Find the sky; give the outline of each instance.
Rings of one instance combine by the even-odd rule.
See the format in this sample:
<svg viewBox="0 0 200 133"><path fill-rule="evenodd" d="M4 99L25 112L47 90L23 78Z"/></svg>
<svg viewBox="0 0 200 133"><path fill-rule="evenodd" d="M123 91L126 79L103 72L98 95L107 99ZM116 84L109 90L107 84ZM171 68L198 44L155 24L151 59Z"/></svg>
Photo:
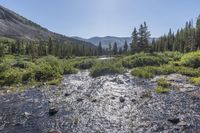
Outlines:
<svg viewBox="0 0 200 133"><path fill-rule="evenodd" d="M186 21L191 20L195 21L197 17L200 13L200 0L0 0L0 4L37 23L44 27L45 27L52 31L69 36L77 36L85 38L89 38L95 36L109 36L130 37L134 27L139 27L140 24L146 21L152 36L153 37L158 37L168 32L170 27L174 31L184 26Z"/></svg>

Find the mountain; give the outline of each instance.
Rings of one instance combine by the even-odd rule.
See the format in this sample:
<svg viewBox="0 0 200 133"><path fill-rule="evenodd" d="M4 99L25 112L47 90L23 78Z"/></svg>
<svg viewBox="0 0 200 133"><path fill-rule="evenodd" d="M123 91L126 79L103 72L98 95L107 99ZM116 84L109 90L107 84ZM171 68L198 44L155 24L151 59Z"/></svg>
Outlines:
<svg viewBox="0 0 200 133"><path fill-rule="evenodd" d="M108 36L104 37L94 37L87 39L86 39L79 37L73 37L73 38L84 41L92 43L97 46L99 45L99 42L101 42L103 48L108 48L109 44L108 46L109 43L114 44L116 42L118 45L118 47L123 47L126 40L129 46L129 44L130 44L132 40L131 37L117 37L111 36ZM152 39L151 37L149 41L152 42L153 37Z"/></svg>
<svg viewBox="0 0 200 133"><path fill-rule="evenodd" d="M100 37L94 37L87 39L82 38L80 37L76 37L76 36L72 38L77 39L83 41L89 42L97 46L99 45L99 42L101 42L103 48L108 48L109 44L108 46L109 43L114 44L116 42L118 45L118 47L123 47L126 40L128 44L131 42L131 38L129 37L116 37L112 36Z"/></svg>
<svg viewBox="0 0 200 133"><path fill-rule="evenodd" d="M82 44L95 47L94 46L94 45L88 42L86 42L72 38L56 33L52 32L45 28L35 23L12 11L0 5L0 35L1 37L5 37L17 39L23 39L35 41L42 40L44 41L49 39L49 37L51 37L62 42L74 44Z"/></svg>

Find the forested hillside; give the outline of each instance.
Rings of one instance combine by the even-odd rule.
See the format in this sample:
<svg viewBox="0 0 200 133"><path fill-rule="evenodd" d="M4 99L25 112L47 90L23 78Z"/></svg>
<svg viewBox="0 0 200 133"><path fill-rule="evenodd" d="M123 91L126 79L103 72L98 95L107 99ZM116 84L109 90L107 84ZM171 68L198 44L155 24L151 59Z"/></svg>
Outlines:
<svg viewBox="0 0 200 133"><path fill-rule="evenodd" d="M92 55L96 55L97 51L96 50L96 46L90 43L72 38L67 37L63 35L52 32L45 28L31 21L12 11L2 6L0 6L0 37L1 35L0 42L0 56L3 56L5 54L15 54L30 55L33 57L38 57L47 55L48 53L57 56L62 57L74 55L79 56Z"/></svg>

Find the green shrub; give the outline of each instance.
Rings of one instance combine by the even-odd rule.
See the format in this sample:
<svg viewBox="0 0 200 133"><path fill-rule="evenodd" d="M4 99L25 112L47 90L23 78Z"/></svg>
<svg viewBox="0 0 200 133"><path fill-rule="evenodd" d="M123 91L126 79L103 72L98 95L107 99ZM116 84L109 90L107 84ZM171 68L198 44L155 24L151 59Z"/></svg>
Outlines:
<svg viewBox="0 0 200 133"><path fill-rule="evenodd" d="M95 60L90 59L86 59L84 60L83 60L75 64L75 67L81 69L88 69L93 68L91 67L95 64Z"/></svg>
<svg viewBox="0 0 200 133"><path fill-rule="evenodd" d="M25 70L22 75L22 80L23 82L27 82L33 80L34 78L34 71L32 70Z"/></svg>
<svg viewBox="0 0 200 133"><path fill-rule="evenodd" d="M91 70L91 76L96 77L105 75L110 74L114 74L118 73L118 74L123 72L124 71L123 67L119 64L117 64L112 61L104 60L106 61L102 61L96 64Z"/></svg>
<svg viewBox="0 0 200 133"><path fill-rule="evenodd" d="M54 71L55 72L59 74L63 74L63 62L57 58L53 56L48 56L41 58L36 61L36 65L45 64L47 64L51 66Z"/></svg>
<svg viewBox="0 0 200 133"><path fill-rule="evenodd" d="M168 88L166 88L159 86L155 89L156 94L157 93L166 93L170 91L170 89Z"/></svg>
<svg viewBox="0 0 200 133"><path fill-rule="evenodd" d="M46 63L42 63L38 64L37 68L36 66L34 73L35 71L35 79L38 81L45 81L50 80L56 77L59 77L60 75L59 71L54 66L53 68L50 64Z"/></svg>
<svg viewBox="0 0 200 133"><path fill-rule="evenodd" d="M130 56L126 57L123 59L122 60L122 65L127 68L141 67L146 66L157 66L168 63L169 60L166 60L162 57L157 55L149 54L139 53L141 54L137 54Z"/></svg>
<svg viewBox="0 0 200 133"><path fill-rule="evenodd" d="M63 74L73 74L78 72L78 70L73 67L73 66L69 64L65 64L64 66L64 70Z"/></svg>
<svg viewBox="0 0 200 133"><path fill-rule="evenodd" d="M9 69L4 72L0 74L1 85L9 85L16 84L20 82L21 82L21 78L22 74L19 69Z"/></svg>
<svg viewBox="0 0 200 133"><path fill-rule="evenodd" d="M185 66L190 67L196 68L200 67L200 51L195 51L197 52L191 52L186 54L182 56L181 61L180 63Z"/></svg>
<svg viewBox="0 0 200 133"><path fill-rule="evenodd" d="M11 68L11 67L10 63L9 63L5 61L4 60L1 64L0 62L0 73L5 71Z"/></svg>
<svg viewBox="0 0 200 133"><path fill-rule="evenodd" d="M196 77L200 76L200 70L198 69L191 68L187 67L181 67L183 66L179 67L176 67L176 69L177 73L188 76L192 77Z"/></svg>
<svg viewBox="0 0 200 133"><path fill-rule="evenodd" d="M24 68L24 69L29 67L29 62L20 60L18 60L11 66L19 68Z"/></svg>
<svg viewBox="0 0 200 133"><path fill-rule="evenodd" d="M164 88L167 88L171 86L171 83L166 80L167 79L161 78L157 80L158 87L159 86L160 86Z"/></svg>
<svg viewBox="0 0 200 133"><path fill-rule="evenodd" d="M193 77L195 78L191 78L191 82L196 85L200 86L200 77Z"/></svg>
<svg viewBox="0 0 200 133"><path fill-rule="evenodd" d="M157 54L160 56L161 56L169 61L171 60L172 61L179 61L183 55L182 53L178 52L173 52L167 51L169 52L159 53Z"/></svg>
<svg viewBox="0 0 200 133"><path fill-rule="evenodd" d="M130 73L134 76L136 76L142 78L153 78L154 76L155 75L151 72L140 68L136 68Z"/></svg>
<svg viewBox="0 0 200 133"><path fill-rule="evenodd" d="M52 85L59 85L61 83L61 79L57 78L59 79L54 79L50 81L47 82L47 84Z"/></svg>
<svg viewBox="0 0 200 133"><path fill-rule="evenodd" d="M144 78L151 78L155 76L156 75L167 75L169 74L176 73L192 77L196 77L200 76L200 70L192 68L191 68L180 66L179 67L171 65L163 65L161 66L152 66L140 67L132 70L132 75L135 76L141 77Z"/></svg>

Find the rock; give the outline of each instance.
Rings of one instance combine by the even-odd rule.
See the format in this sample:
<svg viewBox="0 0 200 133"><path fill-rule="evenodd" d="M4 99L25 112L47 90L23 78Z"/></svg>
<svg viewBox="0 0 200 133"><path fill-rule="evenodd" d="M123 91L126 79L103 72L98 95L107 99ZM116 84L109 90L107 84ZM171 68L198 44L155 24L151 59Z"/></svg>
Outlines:
<svg viewBox="0 0 200 133"><path fill-rule="evenodd" d="M180 119L178 118L169 118L168 121L174 124L178 124L180 121Z"/></svg>
<svg viewBox="0 0 200 133"><path fill-rule="evenodd" d="M181 121L176 125L181 126L187 126L187 122L183 121Z"/></svg>
<svg viewBox="0 0 200 133"><path fill-rule="evenodd" d="M78 98L77 101L78 102L80 102L84 100L82 98Z"/></svg>
<svg viewBox="0 0 200 133"><path fill-rule="evenodd" d="M69 93L65 93L65 95L67 98L70 94Z"/></svg>
<svg viewBox="0 0 200 133"><path fill-rule="evenodd" d="M23 115L24 117L28 118L31 114L27 112L24 112Z"/></svg>
<svg viewBox="0 0 200 133"><path fill-rule="evenodd" d="M113 100L116 98L114 96L110 98Z"/></svg>
<svg viewBox="0 0 200 133"><path fill-rule="evenodd" d="M59 110L59 109L55 107L51 107L49 110L49 115L52 116L56 114Z"/></svg>
<svg viewBox="0 0 200 133"><path fill-rule="evenodd" d="M136 99L133 99L130 101L135 102L136 102Z"/></svg>
<svg viewBox="0 0 200 133"><path fill-rule="evenodd" d="M48 103L49 101L49 103L53 103L54 100L53 99L49 99Z"/></svg>
<svg viewBox="0 0 200 133"><path fill-rule="evenodd" d="M93 99L92 101L93 103L98 101L96 100L98 99Z"/></svg>
<svg viewBox="0 0 200 133"><path fill-rule="evenodd" d="M121 103L125 102L125 99L122 97L120 97L119 100Z"/></svg>
<svg viewBox="0 0 200 133"><path fill-rule="evenodd" d="M49 133L63 133L61 131L53 129L52 129L47 132Z"/></svg>

